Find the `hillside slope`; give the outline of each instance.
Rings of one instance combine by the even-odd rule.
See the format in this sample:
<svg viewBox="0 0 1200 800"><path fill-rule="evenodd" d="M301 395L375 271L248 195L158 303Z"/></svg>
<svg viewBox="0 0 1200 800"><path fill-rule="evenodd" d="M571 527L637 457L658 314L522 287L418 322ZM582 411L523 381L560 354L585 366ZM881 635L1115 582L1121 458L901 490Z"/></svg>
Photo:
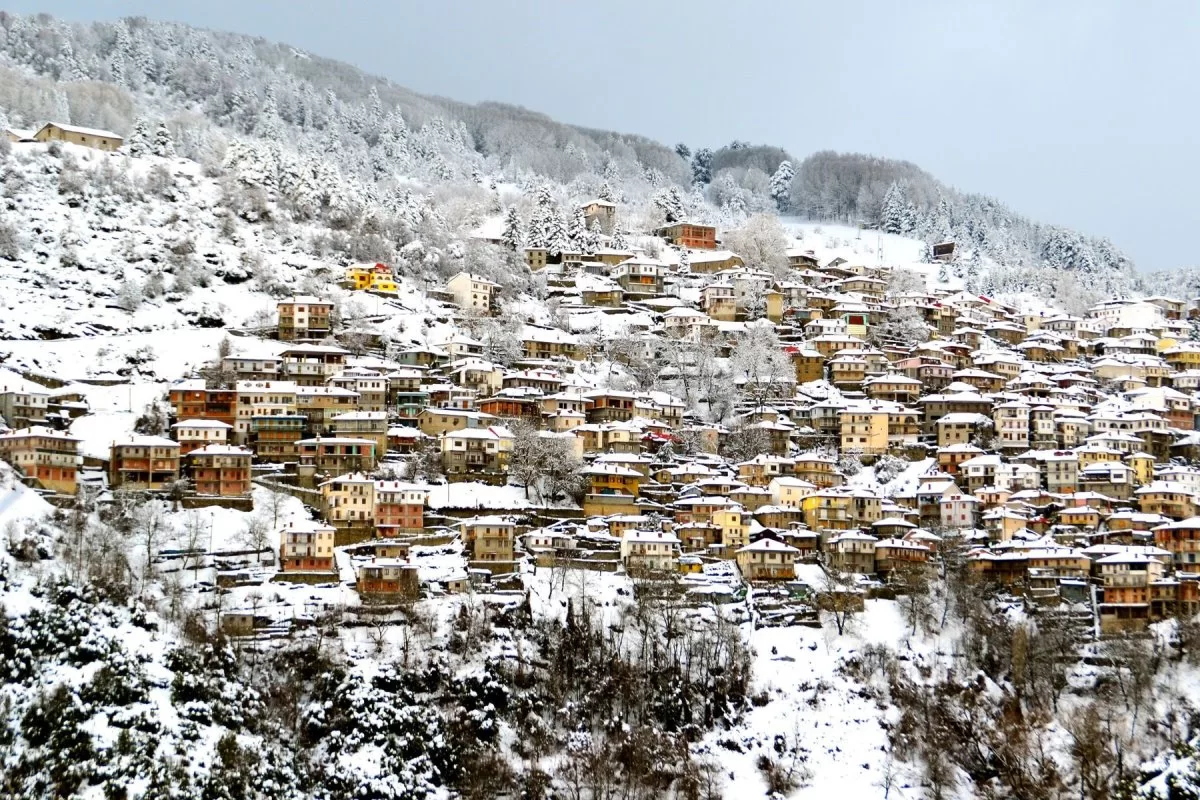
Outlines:
<svg viewBox="0 0 1200 800"><path fill-rule="evenodd" d="M474 106L420 95L350 66L261 39L142 19L71 25L48 16L24 17L0 14L0 124L35 126L50 118L130 132L139 116L168 120L180 152L215 170L233 138L267 143L329 168L322 180L357 213L408 188L470 197L470 187L508 182L527 194L540 183L552 183L563 202L609 194L626 206L625 226L633 230L662 220L661 193L675 186L688 216L734 228L753 213L787 210L809 218L874 227L931 242L951 237L959 242L961 258L995 262L1000 269L979 272L979 291L1078 292L1080 283L1059 279L1062 271L1081 274L1089 299L1139 288L1129 260L1106 241L1026 219L992 198L952 190L912 164L852 154L816 153L800 161L781 149L734 142L720 149L668 147L639 136L569 126L528 110L490 102Z"/></svg>

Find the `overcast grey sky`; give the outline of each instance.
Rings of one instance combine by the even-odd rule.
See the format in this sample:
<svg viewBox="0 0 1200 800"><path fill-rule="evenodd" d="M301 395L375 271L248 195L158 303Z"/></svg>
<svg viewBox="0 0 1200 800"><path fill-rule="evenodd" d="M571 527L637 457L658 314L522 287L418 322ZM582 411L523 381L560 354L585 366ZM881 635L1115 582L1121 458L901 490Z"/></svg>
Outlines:
<svg viewBox="0 0 1200 800"><path fill-rule="evenodd" d="M610 0L588 3L565 0L436 0L422 3L351 0L321 4L275 0L172 2L144 0L8 0L2 6L18 13L43 11L74 20L108 19L135 14L258 35L355 64L418 91L469 101L495 100L519 104L567 122L716 147L735 138L783 146L798 158L819 149L866 152L911 160L959 189L991 194L1031 217L1110 237L1145 270L1200 263L1188 232L1199 220L1196 83L1200 65L1200 3L1167 1L1060 0L804 2Z"/></svg>

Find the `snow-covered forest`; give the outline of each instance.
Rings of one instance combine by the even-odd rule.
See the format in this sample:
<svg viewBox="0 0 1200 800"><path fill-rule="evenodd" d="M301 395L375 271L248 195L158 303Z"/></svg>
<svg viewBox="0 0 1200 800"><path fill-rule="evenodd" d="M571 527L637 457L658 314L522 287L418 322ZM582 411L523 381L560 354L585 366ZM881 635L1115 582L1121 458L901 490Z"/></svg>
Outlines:
<svg viewBox="0 0 1200 800"><path fill-rule="evenodd" d="M1027 291L1043 296L1065 289L1062 272L1082 274L1095 297L1137 289L1131 263L1109 241L1027 219L992 198L953 190L910 163L852 154L817 153L800 160L780 148L735 141L716 149L699 142L668 147L639 136L574 127L525 109L494 103L472 105L423 96L340 63L260 39L138 18L83 24L0 13L0 106L8 115L0 124L30 127L52 119L131 133L140 119L165 121L180 155L197 160L213 173L229 164L244 187L285 198L297 219L318 218L336 231L389 237L361 226L385 227L397 216L412 215L412 194L427 196L444 226L458 234L501 212L500 205L516 205L527 218L536 188L549 183L560 202L609 197L630 208L629 229L642 229L677 215L734 229L752 214L766 211L876 228L932 242L955 239L962 260L991 267L975 289L994 293ZM385 256L413 241L400 234L379 256ZM520 192L501 200L492 188ZM245 213L255 214L253 196L242 205Z"/></svg>

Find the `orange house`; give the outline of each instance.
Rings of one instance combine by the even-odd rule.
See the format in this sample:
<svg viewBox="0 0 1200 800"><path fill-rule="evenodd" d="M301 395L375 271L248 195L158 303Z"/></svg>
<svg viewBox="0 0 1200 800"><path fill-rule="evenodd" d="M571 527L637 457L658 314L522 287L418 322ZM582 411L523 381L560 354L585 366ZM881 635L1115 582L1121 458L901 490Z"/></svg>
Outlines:
<svg viewBox="0 0 1200 800"><path fill-rule="evenodd" d="M716 227L689 223L680 222L667 225L658 229L657 233L673 245L696 249L717 249Z"/></svg>
<svg viewBox="0 0 1200 800"><path fill-rule="evenodd" d="M190 463L192 480L197 494L226 497L243 497L251 494L251 465L253 454L249 449L233 446L209 445L191 452L188 457Z"/></svg>
<svg viewBox="0 0 1200 800"><path fill-rule="evenodd" d="M428 491L422 487L395 481L377 481L375 487L375 520L377 535L383 539L402 533L420 532L424 527L424 509Z"/></svg>

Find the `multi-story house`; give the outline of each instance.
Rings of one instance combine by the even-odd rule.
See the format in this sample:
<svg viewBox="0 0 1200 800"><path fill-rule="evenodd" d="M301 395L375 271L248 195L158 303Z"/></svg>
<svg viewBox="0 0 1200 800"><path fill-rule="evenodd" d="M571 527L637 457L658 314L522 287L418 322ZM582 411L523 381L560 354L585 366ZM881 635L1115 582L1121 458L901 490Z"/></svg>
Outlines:
<svg viewBox="0 0 1200 800"><path fill-rule="evenodd" d="M663 295L667 266L659 261L642 257L634 257L614 266L609 276L617 282L625 294L627 300L634 302Z"/></svg>
<svg viewBox="0 0 1200 800"><path fill-rule="evenodd" d="M446 282L446 289L454 298L454 302L465 311L483 315L491 315L497 311L501 286L480 276L461 271Z"/></svg>
<svg viewBox="0 0 1200 800"><path fill-rule="evenodd" d="M882 400L900 403L910 403L915 401L925 388L920 380L896 373L888 373L865 380L863 384L867 396L873 400Z"/></svg>
<svg viewBox="0 0 1200 800"><path fill-rule="evenodd" d="M74 494L77 486L77 471L82 462L79 452L80 439L42 426L31 426L0 435L0 456L18 470L25 479L35 485L62 494Z"/></svg>
<svg viewBox="0 0 1200 800"><path fill-rule="evenodd" d="M795 563L800 553L799 549L769 538L764 538L736 550L735 561L745 581L785 581L794 580L796 576Z"/></svg>
<svg viewBox="0 0 1200 800"><path fill-rule="evenodd" d="M424 527L424 510L428 499L429 491L427 487L396 481L381 480L375 483L375 520L377 537L386 538L403 534L412 534L421 532Z"/></svg>
<svg viewBox="0 0 1200 800"><path fill-rule="evenodd" d="M287 415L296 413L297 399L297 385L291 381L239 381L236 385L236 409L233 430L233 440L239 444L249 441L251 422L255 416L270 416Z"/></svg>
<svg viewBox="0 0 1200 800"><path fill-rule="evenodd" d="M419 593L419 567L402 559L374 557L371 561L356 565L356 577L355 590L364 598L387 599L399 597L415 600Z"/></svg>
<svg viewBox="0 0 1200 800"><path fill-rule="evenodd" d="M381 410L375 411L362 410L339 414L331 418L329 422L334 436L371 439L376 442L375 453L377 458L381 458L388 450L388 424L387 413Z"/></svg>
<svg viewBox="0 0 1200 800"><path fill-rule="evenodd" d="M1025 450L1030 448L1030 406L1026 403L1015 400L999 404L993 410L993 416L996 446L1005 450Z"/></svg>
<svg viewBox="0 0 1200 800"><path fill-rule="evenodd" d="M359 472L344 474L321 483L319 487L322 497L322 503L325 520L336 529L350 528L362 529L375 527L375 480L363 473Z"/></svg>
<svg viewBox="0 0 1200 800"><path fill-rule="evenodd" d="M540 359L564 358L576 360L582 358L583 354L579 339L576 335L555 328L526 325L522 334L521 342L525 358Z"/></svg>
<svg viewBox="0 0 1200 800"><path fill-rule="evenodd" d="M647 530L635 529L625 533L620 542L620 554L627 573L634 575L658 572L674 572L678 570L681 544L678 535L659 530Z"/></svg>
<svg viewBox="0 0 1200 800"><path fill-rule="evenodd" d="M181 448L179 443L162 437L136 435L125 440L113 442L110 449L109 472L109 484L111 488L123 488L141 490L160 491L168 488L179 479Z"/></svg>
<svg viewBox="0 0 1200 800"><path fill-rule="evenodd" d="M309 431L318 435L333 431L332 420L336 417L359 410L359 396L357 392L339 386L309 386L297 388L296 395L295 412L305 417L308 422L307 427Z"/></svg>
<svg viewBox="0 0 1200 800"><path fill-rule="evenodd" d="M930 548L916 541L899 538L884 538L874 543L874 571L881 579L885 579L893 572L929 562Z"/></svg>
<svg viewBox="0 0 1200 800"><path fill-rule="evenodd" d="M854 405L843 410L840 416L841 422L840 439L842 451L858 451L865 455L880 455L888 451L889 416L888 409L882 406Z"/></svg>
<svg viewBox="0 0 1200 800"><path fill-rule="evenodd" d="M0 370L0 415L10 428L19 429L44 424L47 416L50 394L42 387L9 370Z"/></svg>
<svg viewBox="0 0 1200 800"><path fill-rule="evenodd" d="M935 422L938 448L942 448L954 445L969 444L983 432L992 427L992 420L983 414L975 413L960 413L946 414Z"/></svg>
<svg viewBox="0 0 1200 800"><path fill-rule="evenodd" d="M248 449L227 445L211 444L190 452L187 459L195 493L199 495L230 497L245 497L251 494L251 465L254 454Z"/></svg>
<svg viewBox="0 0 1200 800"><path fill-rule="evenodd" d="M827 543L831 567L836 570L852 573L871 574L875 573L875 551L878 540L874 536L857 531L846 531L830 538Z"/></svg>
<svg viewBox="0 0 1200 800"><path fill-rule="evenodd" d="M512 521L500 516L483 516L461 522L462 536L467 545L473 565L487 568L496 563L498 569L508 569L514 560L515 525Z"/></svg>
<svg viewBox="0 0 1200 800"><path fill-rule="evenodd" d="M513 434L499 425L484 428L467 428L443 433L440 438L443 469L450 475L477 473L501 473L507 470L509 456L512 450Z"/></svg>
<svg viewBox="0 0 1200 800"><path fill-rule="evenodd" d="M278 338L282 341L290 341L322 339L330 335L332 331L331 320L333 308L333 303L310 296L305 295L290 297L277 303L278 317Z"/></svg>
<svg viewBox="0 0 1200 800"><path fill-rule="evenodd" d="M1140 512L1148 514L1158 514L1176 520L1188 519L1197 515L1196 495L1183 485L1157 481L1140 488L1135 492Z"/></svg>
<svg viewBox="0 0 1200 800"><path fill-rule="evenodd" d="M297 443L305 438L308 427L308 418L297 413L274 415L255 415L250 422L249 445L254 452L257 461L269 463L297 462L299 451Z"/></svg>
<svg viewBox="0 0 1200 800"><path fill-rule="evenodd" d="M221 371L234 377L235 381L279 381L282 368L282 359L274 356L249 356L231 355L221 359Z"/></svg>
<svg viewBox="0 0 1200 800"><path fill-rule="evenodd" d="M358 395L357 406L360 411L382 412L387 410L389 390L389 378L375 371L361 368L349 368L329 379L329 385L348 390Z"/></svg>
<svg viewBox="0 0 1200 800"><path fill-rule="evenodd" d="M1137 552L1121 552L1098 559L1096 563L1104 586L1104 602L1099 606L1101 630L1107 632L1144 627L1149 622L1152 597L1152 586L1163 578L1166 568L1161 561L1146 554Z"/></svg>
<svg viewBox="0 0 1200 800"><path fill-rule="evenodd" d="M319 437L296 441L299 465L312 471L329 475L339 475L351 472L365 472L373 469L376 462L375 450L376 444L375 440L355 437Z"/></svg>
<svg viewBox="0 0 1200 800"><path fill-rule="evenodd" d="M493 425L499 421L495 416L471 410L429 407L423 410L417 419L419 429L427 435L434 436L466 429L481 429Z"/></svg>
<svg viewBox="0 0 1200 800"><path fill-rule="evenodd" d="M331 526L318 522L304 519L293 519L284 524L280 530L280 563L282 572L334 572L336 568L334 553L335 529Z"/></svg>
<svg viewBox="0 0 1200 800"><path fill-rule="evenodd" d="M295 345L283 351L280 355L282 359L281 377L300 386L322 386L345 369L346 357L351 354L343 348L326 345Z"/></svg>
<svg viewBox="0 0 1200 800"><path fill-rule="evenodd" d="M208 389L203 379L189 379L175 383L169 390L168 395L176 419L181 420L205 419L223 422L233 428L237 418L237 403L238 395L236 389Z"/></svg>
<svg viewBox="0 0 1200 800"><path fill-rule="evenodd" d="M232 426L218 420L200 419L184 419L172 425L173 434L179 446L179 456L185 456L193 450L212 444L223 445L227 443Z"/></svg>
<svg viewBox="0 0 1200 800"><path fill-rule="evenodd" d="M674 245L691 249L715 250L717 246L716 228L712 226L686 222L674 222L659 228L655 232L668 242Z"/></svg>

